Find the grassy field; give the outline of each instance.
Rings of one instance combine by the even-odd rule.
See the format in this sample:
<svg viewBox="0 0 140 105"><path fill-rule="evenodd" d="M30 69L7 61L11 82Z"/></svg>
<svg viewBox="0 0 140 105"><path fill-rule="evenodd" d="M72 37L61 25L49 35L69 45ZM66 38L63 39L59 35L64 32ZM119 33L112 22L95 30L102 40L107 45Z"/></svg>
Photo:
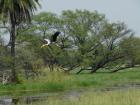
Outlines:
<svg viewBox="0 0 140 105"><path fill-rule="evenodd" d="M73 97L66 99L62 99L58 98L54 99L55 98L51 99L51 98L46 101L35 103L30 104L33 105L140 105L140 91L136 89L130 89L132 90L119 91L121 90L106 92L87 92L83 94L79 97ZM18 104L21 105L23 104Z"/></svg>
<svg viewBox="0 0 140 105"><path fill-rule="evenodd" d="M88 87L89 88L100 88L109 87L120 84L138 83L140 83L140 68L136 68L134 69L129 69L125 71L121 72L112 73L108 73L98 72L94 74L83 74L77 75L72 73L70 74L66 74L59 72L47 72L46 75L39 77L35 79L31 79L27 81L27 80L22 79L21 78L22 82L21 84L11 85L0 85L0 94L10 93L14 93L14 95L17 91L17 93L34 92L38 92L42 91L51 92L69 90L75 89Z"/></svg>

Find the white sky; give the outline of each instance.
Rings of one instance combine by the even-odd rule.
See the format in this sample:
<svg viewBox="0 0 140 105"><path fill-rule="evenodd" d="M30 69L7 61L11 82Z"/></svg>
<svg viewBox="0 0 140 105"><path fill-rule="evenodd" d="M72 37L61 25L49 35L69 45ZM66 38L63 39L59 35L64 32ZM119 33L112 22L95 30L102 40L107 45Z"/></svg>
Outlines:
<svg viewBox="0 0 140 105"><path fill-rule="evenodd" d="M42 4L42 8L37 11L39 12L44 11L51 12L59 14L64 10L68 10L68 9L72 10L79 9L86 9L92 11L96 10L100 13L102 13L106 15L107 19L108 19L114 22L118 21L125 22L128 26L128 28L133 29L137 36L140 36L140 4L140 0L40 0L41 4Z"/></svg>

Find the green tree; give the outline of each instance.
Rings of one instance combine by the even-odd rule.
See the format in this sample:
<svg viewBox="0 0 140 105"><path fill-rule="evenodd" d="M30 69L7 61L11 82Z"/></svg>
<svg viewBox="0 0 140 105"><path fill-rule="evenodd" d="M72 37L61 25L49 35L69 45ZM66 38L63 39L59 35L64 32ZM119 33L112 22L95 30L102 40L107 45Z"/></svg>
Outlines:
<svg viewBox="0 0 140 105"><path fill-rule="evenodd" d="M63 11L62 17L65 21L65 25L67 28L67 33L69 37L69 40L71 40L71 48L75 50L76 50L77 54L75 54L80 56L77 56L78 62L82 64L79 65L83 66L85 65L86 67L89 63L90 62L91 64L90 53L90 52L95 50L94 48L96 45L97 40L96 40L98 32L99 33L100 30L97 29L99 29L103 26L100 25L102 24L106 21L104 15L100 14L96 11L92 12L90 12L87 10L77 10L73 11L67 10L69 11Z"/></svg>
<svg viewBox="0 0 140 105"><path fill-rule="evenodd" d="M69 41L70 39L72 43L71 43L77 52L79 56L77 56L77 58L79 57L79 66L82 67L83 65L84 69L88 69L90 68L91 72L91 73L95 72L99 69L105 67L108 63L113 62L122 58L123 56L120 50L119 45L120 42L124 36L132 35L131 34L131 30L128 29L124 23L112 23L108 22L104 15L100 14L96 11L92 12L90 12L86 10L83 11L79 10L73 11L67 10L69 11L64 11L62 15L63 20L65 20L66 27L67 25L68 35L70 36ZM80 69L82 70L77 73L80 73L83 69Z"/></svg>
<svg viewBox="0 0 140 105"><path fill-rule="evenodd" d="M97 48L98 52L98 55L96 56L97 60L92 67L92 73L97 71L99 69L105 67L107 64L112 63L113 65L113 61L115 63L124 57L120 49L119 44L122 39L126 36L130 36L132 33L130 29L127 29L126 25L123 23L109 23L109 22L105 24L104 25L101 31L100 36L101 34L101 39L103 40L101 44L101 48L103 49L99 50Z"/></svg>
<svg viewBox="0 0 140 105"><path fill-rule="evenodd" d="M125 57L125 60L126 66L133 67L138 64L140 64L140 38L139 37L129 36L131 37L126 37L121 41L120 46L122 50Z"/></svg>
<svg viewBox="0 0 140 105"><path fill-rule="evenodd" d="M10 37L11 53L12 62L11 65L12 74L11 78L11 82L15 83L19 82L18 81L15 68L15 49L16 33L17 35L16 31L20 23L27 21L30 21L31 20L31 16L37 8L37 3L39 6L38 0L0 0L0 13L2 17L8 19L3 21L5 22L3 23L8 23L10 27L9 26L10 32Z"/></svg>
<svg viewBox="0 0 140 105"><path fill-rule="evenodd" d="M48 30L49 31L52 29L56 29L56 24L58 23L59 19L58 19L56 14L48 12L42 12L36 15L32 18L32 23L33 25L35 30L39 32L37 33L41 36L42 36L43 39L47 37L45 36L49 36L46 34L48 34Z"/></svg>
<svg viewBox="0 0 140 105"><path fill-rule="evenodd" d="M100 14L96 11L92 12L90 12L86 10L74 10L76 11L66 10L68 11L63 11L62 15L58 16L52 13L41 13L37 15L33 18L32 25L25 27L25 28L19 33L24 35L19 35L19 41L21 40L27 42L29 42L28 47L30 49L34 49L33 52L40 57L37 58L40 58L44 60L44 64L50 66L50 68L53 68L53 65L57 65L65 68L72 69L78 67L82 68L80 72L84 69L88 69L91 70L91 73L95 72L101 68L108 67L115 67L112 65L118 65L124 56L120 46L120 43L125 36L129 36L133 33L127 27L124 23L111 23L106 19L104 15ZM61 35L58 38L57 42L60 46L60 47L53 45L41 49L40 47L42 42L41 42L43 38L50 38L53 33L54 30L58 30L61 31Z"/></svg>

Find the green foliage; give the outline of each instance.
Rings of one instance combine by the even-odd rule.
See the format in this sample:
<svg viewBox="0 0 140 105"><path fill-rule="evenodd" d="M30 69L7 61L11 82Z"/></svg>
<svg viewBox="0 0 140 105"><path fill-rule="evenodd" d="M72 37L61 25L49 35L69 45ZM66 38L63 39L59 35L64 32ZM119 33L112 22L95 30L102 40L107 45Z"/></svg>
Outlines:
<svg viewBox="0 0 140 105"><path fill-rule="evenodd" d="M10 58L9 52L10 52L8 48L5 48L2 44L0 47L0 68L3 70L10 68L10 64L12 61L11 56Z"/></svg>
<svg viewBox="0 0 140 105"><path fill-rule="evenodd" d="M78 10L72 11L72 10L63 11L63 12L60 16L53 13L47 12L43 12L36 15L32 17L31 24L25 23L21 23L17 28L16 43L16 51L17 49L16 56L16 65L18 65L19 69L24 69L24 71L28 69L36 71L36 75L40 75L42 67L49 67L51 71L57 67L67 69L68 71L73 70L76 68L82 68L86 69L91 68L91 72L95 72L102 68L109 68L113 69L120 66L123 66L127 61L125 56L129 57L129 59L135 59L135 64L139 64L139 47L133 46L133 43L139 45L139 38L134 39L137 41L131 41L131 40L126 41L125 37L128 37L132 35L132 31L123 23L119 22L115 23L109 22L105 17L105 15L101 14L96 11L91 12L87 10ZM42 48L41 47L44 38L51 38L51 35L57 30L61 32L61 33L58 37L56 42L59 46L55 44ZM132 46L127 47L130 41ZM125 52L130 52L126 56ZM135 53L134 50L138 50Z"/></svg>
<svg viewBox="0 0 140 105"><path fill-rule="evenodd" d="M140 64L140 38L131 36L132 37L127 37L123 39L120 45L125 56L125 59L128 64L128 65L133 66L137 64Z"/></svg>
<svg viewBox="0 0 140 105"><path fill-rule="evenodd" d="M3 18L8 19L12 19L11 24L18 24L24 21L27 21L31 19L31 16L37 8L38 5L40 5L38 1L36 0L22 1L20 0L20 2L16 1L6 0L8 1L2 0L1 0L0 5L1 5L0 9L0 13L2 17L3 20ZM8 22L8 20L4 20L7 22ZM7 17L11 17L12 18L7 18ZM13 22L15 23L12 23Z"/></svg>
<svg viewBox="0 0 140 105"><path fill-rule="evenodd" d="M116 64L116 60L119 63L123 56L119 46L120 41L121 41L124 36L128 36L131 34L131 30L127 29L126 25L123 23L112 23L108 22L104 15L100 14L96 11L92 12L90 12L86 10L74 10L76 11L66 10L68 11L63 11L63 12L59 17L55 14L51 13L46 13L44 12L37 15L32 18L32 25L28 26L28 23L27 26L26 24L24 29L19 30L20 35L17 38L19 42L28 42L28 48L33 50L38 55L38 59L42 59L44 60L44 64L49 66L49 67L53 68L54 65L58 65L65 68L70 69L68 70L73 69L77 67L90 67L93 69L97 70L100 68L107 66L113 62ZM58 38L57 43L58 43L60 47L59 47L54 44L48 47L40 48L41 44L42 44L41 40L44 38L50 38L53 33L54 30L58 30L61 31L61 35Z"/></svg>
<svg viewBox="0 0 140 105"><path fill-rule="evenodd" d="M9 40L10 47L11 51L10 49L11 61L12 61L10 65L11 69L11 74L10 79L11 81L9 82L14 83L18 83L18 80L16 70L15 63L16 65L15 58L16 53L15 49L15 45L17 33L17 27L21 26L19 25L26 22L30 22L31 21L31 17L36 9L37 9L37 6L40 5L38 0L30 0L26 1L20 0L17 1L13 0L15 1L8 0L4 1L6 0L1 0L0 3L0 15L2 19L4 27L6 26L9 32L10 36L10 42Z"/></svg>

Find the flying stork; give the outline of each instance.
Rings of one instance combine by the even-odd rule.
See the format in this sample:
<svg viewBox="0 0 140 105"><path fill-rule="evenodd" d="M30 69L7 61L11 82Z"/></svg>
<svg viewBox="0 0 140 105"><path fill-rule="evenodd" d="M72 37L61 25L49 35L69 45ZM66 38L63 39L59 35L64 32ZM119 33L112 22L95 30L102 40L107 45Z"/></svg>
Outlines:
<svg viewBox="0 0 140 105"><path fill-rule="evenodd" d="M42 45L41 48L46 46L50 46L49 45L56 42L57 38L57 36L61 33L58 31L56 32L52 35L50 39L44 39L44 43L46 43ZM56 45L58 46L57 43Z"/></svg>

